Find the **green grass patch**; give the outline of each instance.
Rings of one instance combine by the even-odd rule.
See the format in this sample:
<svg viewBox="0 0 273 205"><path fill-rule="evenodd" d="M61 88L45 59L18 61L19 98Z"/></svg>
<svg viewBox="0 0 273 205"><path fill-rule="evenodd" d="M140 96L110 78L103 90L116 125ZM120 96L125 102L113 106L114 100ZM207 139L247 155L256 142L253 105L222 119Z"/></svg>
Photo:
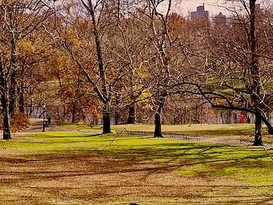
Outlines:
<svg viewBox="0 0 273 205"><path fill-rule="evenodd" d="M253 141L254 137L254 124L241 124L196 124L174 125L162 125L162 130L163 134L177 134L193 136L202 137L213 137L228 139L235 139L240 140ZM142 124L137 124L133 125L115 125L111 128L117 132L124 132L128 131L147 132L153 135L154 125ZM263 141L271 143L273 142L273 136L267 135L267 130L265 126L263 128L264 137L263 135Z"/></svg>
<svg viewBox="0 0 273 205"><path fill-rule="evenodd" d="M63 128L71 130L88 130L92 129L94 132L94 130L96 131L101 130L102 126L100 125L88 125L84 123L72 123L62 122L58 122L57 125L62 127Z"/></svg>
<svg viewBox="0 0 273 205"><path fill-rule="evenodd" d="M148 160L155 161L160 163L171 162L178 165L178 170L182 173L191 176L213 176L217 175L222 176L233 176L237 172L236 177L247 181L251 181L255 184L261 182L261 180L253 180L255 175L263 176L267 185L268 179L273 176L273 172L269 172L273 167L272 159L270 157L273 152L272 148L265 151L263 147L259 148L251 147L236 147L193 142L171 139L159 139L150 137L128 136L114 134L102 135L97 135L92 133L68 132L45 132L25 136L21 136L9 141L2 141L0 144L0 149L11 149L16 153L32 154L57 152L64 153L72 152L101 151L116 155L133 157L137 161Z"/></svg>
<svg viewBox="0 0 273 205"><path fill-rule="evenodd" d="M203 137L208 137L230 139L234 139L252 142L254 138L254 124L246 124L248 123L242 124L238 123L236 124L195 124L173 125L162 125L162 130L163 134L176 134L192 136ZM150 124L127 124L123 125L112 125L112 129L113 133L126 133L126 131L132 131L149 133L152 137L154 130L154 125ZM90 126L83 124L72 124L66 123L61 126L68 130L78 130L84 132L91 132L94 134L98 134L102 132L100 125L96 125ZM273 138L271 135L267 135L267 129L264 125L263 130L263 142L273 143Z"/></svg>
<svg viewBox="0 0 273 205"><path fill-rule="evenodd" d="M66 162L69 156L69 164L75 157L75 164L79 155L88 155L93 154L98 158L94 161L87 158L89 163L83 164L78 177L73 171L73 180L88 176L95 182L99 182L95 187L92 193L97 191L97 199L105 195L104 201L91 204L110 204L118 201L122 204L128 204L130 199L135 199L144 204L164 204L172 203L191 204L195 203L204 204L230 204L243 202L243 204L260 203L266 196L269 201L273 196L273 164L272 159L273 149L252 147L236 147L207 143L193 142L175 139L160 139L156 138L114 134L102 135L97 135L95 129L88 132L44 132L23 136L18 136L9 141L0 141L1 160L8 160L12 157L18 160L29 163L33 161L45 167L49 164L56 163L58 165ZM137 176L145 172L144 176L152 176L157 180L163 180L157 185L163 192L166 187L171 190L163 196L151 188L151 182L145 180L134 182L125 182L133 186L122 189L123 183L118 181L117 184L111 185L111 181L118 177L122 181L124 177L134 172ZM88 197L90 187L81 187L81 183L75 183L72 188L67 188L75 195L80 195L87 201L77 201L73 204L87 204L93 200ZM183 196L178 192L172 193L173 186L164 185L169 175L185 181L181 184L174 184L185 188ZM59 180L70 177L67 170L63 173L59 167L56 172L50 173L46 181L54 181L53 176L60 173L62 177L55 179ZM47 196L52 198L56 197L55 191L50 192L51 186L47 187ZM110 181L100 181L100 177L107 176L109 172L109 177L114 174ZM125 194L110 195L114 190L124 191ZM58 198L59 203L66 202L72 199L72 197L63 199ZM32 165L24 164L26 170L33 170ZM35 182L39 185L40 178L38 176ZM33 178L29 178L29 184L33 184ZM61 194L66 195L62 190L58 190ZM24 184L28 183L28 179L24 179ZM17 171L11 174L13 178ZM140 188L137 192L131 191ZM47 174L47 169L42 173ZM126 181L133 180L129 177ZM115 161L113 165L108 164ZM127 192L129 188L133 189Z"/></svg>
<svg viewBox="0 0 273 205"><path fill-rule="evenodd" d="M211 137L212 136L233 136L248 135L252 135L254 131L254 125L252 124L187 124L183 125L162 125L162 132L165 133L186 134L190 135ZM154 130L154 125L138 124L134 125L117 125L113 126L113 129L119 130L119 131L124 129L130 131L142 131L153 132Z"/></svg>

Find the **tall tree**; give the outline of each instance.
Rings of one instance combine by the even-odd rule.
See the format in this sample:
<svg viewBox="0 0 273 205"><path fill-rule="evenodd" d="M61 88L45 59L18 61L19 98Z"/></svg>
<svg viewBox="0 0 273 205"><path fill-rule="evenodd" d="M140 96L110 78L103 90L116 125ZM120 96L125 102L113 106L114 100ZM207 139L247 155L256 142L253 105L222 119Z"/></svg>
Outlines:
<svg viewBox="0 0 273 205"><path fill-rule="evenodd" d="M16 94L17 89L18 65L18 43L19 41L28 37L36 30L40 27L47 17L53 13L51 11L43 1L35 0L30 0L18 1L12 0L10 1L4 0L0 2L1 24L0 48L1 62L0 80L1 88L1 100L3 111L3 139L7 140L11 138L10 133L9 120L9 116L15 114L15 109L17 93Z"/></svg>
<svg viewBox="0 0 273 205"><path fill-rule="evenodd" d="M93 89L94 93L99 100L102 106L103 126L103 133L110 133L110 117L112 104L112 100L115 95L117 85L127 72L128 63L117 51L119 48L119 42L115 39L120 37L117 35L119 18L117 14L119 11L118 6L116 2L102 1L79 1L82 3L78 5L74 5L74 12L79 8L79 13L69 13L69 18L67 18L67 23L63 29L63 23L59 32L60 42L63 48L66 50L70 57L78 68L84 75L89 87Z"/></svg>
<svg viewBox="0 0 273 205"><path fill-rule="evenodd" d="M99 72L99 76L102 82L101 86L101 90L99 90L97 85L95 83L90 77L91 76L87 75L89 81L95 88L99 97L103 103L103 133L109 133L111 132L110 123L110 104L111 96L110 98L111 93L109 93L108 86L107 78L105 69L105 64L102 49L101 39L101 35L99 32L98 24L97 19L95 12L97 5L94 6L92 1L88 0L87 3L85 1L81 1L84 6L88 12L90 16L92 24L93 30L93 34L94 36L97 55L97 59ZM105 3L105 2L101 2L102 10L103 11Z"/></svg>
<svg viewBox="0 0 273 205"><path fill-rule="evenodd" d="M251 113L255 116L255 124L254 145L262 145L262 121L267 125L269 133L273 133L272 127L265 113L272 108L272 103L272 77L267 71L273 68L270 64L271 54L266 49L272 41L267 35L269 27L262 23L262 10L257 9L256 0L249 0L249 2L241 1L242 4L246 11L244 15L237 13L229 26L221 27L208 27L203 34L197 32L196 39L200 40L199 52L192 52L196 54L191 56L188 65L194 65L196 69L196 79L190 83L196 88L193 94L201 94L214 108L223 109L234 110Z"/></svg>
<svg viewBox="0 0 273 205"><path fill-rule="evenodd" d="M155 109L154 122L155 124L154 137L163 137L161 130L161 116L164 105L170 94L174 92L172 84L179 79L183 77L184 73L183 63L184 57L179 46L181 41L183 41L180 35L179 29L183 30L183 20L176 14L171 12L173 8L172 1L158 1L150 0L147 5L147 10L146 16L149 27L149 37L151 44L149 52L150 55L147 61L149 66L151 92L154 100ZM162 5L166 8L162 11Z"/></svg>

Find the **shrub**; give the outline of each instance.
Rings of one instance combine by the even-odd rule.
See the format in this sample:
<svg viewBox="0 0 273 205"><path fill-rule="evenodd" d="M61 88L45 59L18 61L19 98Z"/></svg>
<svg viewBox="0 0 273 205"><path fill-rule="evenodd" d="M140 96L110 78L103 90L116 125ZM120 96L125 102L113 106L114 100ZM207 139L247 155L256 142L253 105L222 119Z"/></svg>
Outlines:
<svg viewBox="0 0 273 205"><path fill-rule="evenodd" d="M28 127L30 124L29 120L25 114L21 113L16 113L16 115L15 113L11 119L11 128L12 132L16 132L17 131L22 130Z"/></svg>

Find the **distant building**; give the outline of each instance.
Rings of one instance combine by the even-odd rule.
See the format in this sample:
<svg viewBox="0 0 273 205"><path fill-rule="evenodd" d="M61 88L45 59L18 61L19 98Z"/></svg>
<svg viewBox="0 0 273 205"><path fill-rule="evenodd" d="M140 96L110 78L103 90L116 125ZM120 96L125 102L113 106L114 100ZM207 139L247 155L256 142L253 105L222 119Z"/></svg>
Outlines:
<svg viewBox="0 0 273 205"><path fill-rule="evenodd" d="M191 12L191 20L201 20L205 19L208 20L209 16L209 12L204 10L206 9L205 8L204 3L202 6L198 6L197 9L197 11Z"/></svg>
<svg viewBox="0 0 273 205"><path fill-rule="evenodd" d="M214 18L214 22L215 26L223 27L226 26L227 20L226 16L221 13L223 12L221 12L216 16Z"/></svg>

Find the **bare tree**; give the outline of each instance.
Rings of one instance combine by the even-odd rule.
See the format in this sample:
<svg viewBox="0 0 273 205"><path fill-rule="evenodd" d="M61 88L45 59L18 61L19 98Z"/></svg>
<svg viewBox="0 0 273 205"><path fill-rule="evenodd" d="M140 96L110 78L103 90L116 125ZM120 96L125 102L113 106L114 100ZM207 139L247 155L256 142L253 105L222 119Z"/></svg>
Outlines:
<svg viewBox="0 0 273 205"><path fill-rule="evenodd" d="M75 10L79 9L80 13L74 14L74 18L70 13L67 17L67 23L65 28L60 29L59 35L62 46L68 53L71 58L84 75L88 83L101 103L102 107L103 125L103 133L110 133L110 118L113 98L121 95L117 92L121 92L119 89L122 85L121 81L128 72L128 67L132 66L132 63L128 61L127 57L131 55L129 54L126 39L122 33L123 29L120 22L122 22L121 17L119 14L120 10L118 2L112 1L80 1L81 4L77 5L73 5ZM78 44L74 42L80 42Z"/></svg>
<svg viewBox="0 0 273 205"><path fill-rule="evenodd" d="M184 40L183 34L184 26L184 20L177 14L172 12L172 10L175 6L172 1L155 1L153 0L148 2L146 15L148 19L150 32L149 30L151 44L150 57L147 61L149 66L150 79L151 87L150 91L154 99L155 111L155 124L154 137L163 137L161 130L161 116L164 105L169 96L173 94L182 94L181 89L178 93L175 88L174 83L182 80L187 72L184 66L185 58L181 44Z"/></svg>
<svg viewBox="0 0 273 205"><path fill-rule="evenodd" d="M193 89L187 90L193 94L201 94L214 108L231 110L235 110L243 112L252 113L255 117L255 130L254 145L262 145L262 122L264 122L268 128L268 132L272 135L272 127L266 115L268 111L272 110L272 90L270 85L272 82L272 76L268 71L272 69L270 61L272 53L268 52L267 48L272 41L268 36L268 27L263 23L262 10L257 9L256 0L249 0L249 2L241 1L246 11L245 15L237 14L232 20L229 26L223 27L207 27L203 35L197 32L197 39L202 40L198 52L194 52L197 57L192 54L188 62L190 66L195 66L196 72L196 79L189 84L193 85ZM191 81L187 79L179 85L186 85L183 83Z"/></svg>

